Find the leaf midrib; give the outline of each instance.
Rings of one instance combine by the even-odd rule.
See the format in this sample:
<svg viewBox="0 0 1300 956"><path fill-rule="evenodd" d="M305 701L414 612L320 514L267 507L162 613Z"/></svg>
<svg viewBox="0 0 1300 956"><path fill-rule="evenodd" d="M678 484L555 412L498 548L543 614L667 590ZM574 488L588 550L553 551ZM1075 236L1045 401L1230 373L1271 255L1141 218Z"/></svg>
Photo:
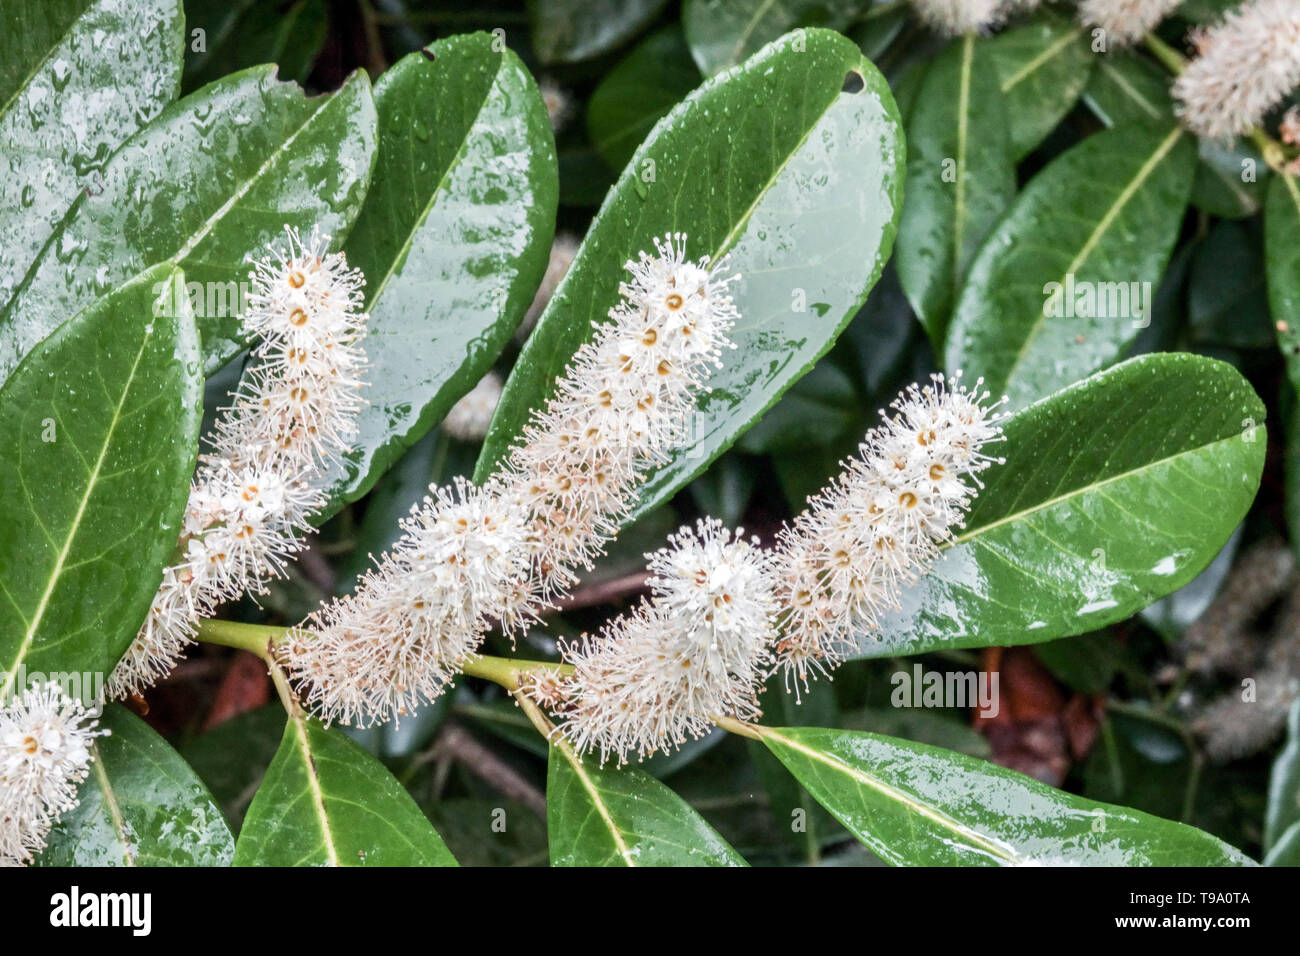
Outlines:
<svg viewBox="0 0 1300 956"><path fill-rule="evenodd" d="M498 68L476 109L473 121L468 125L466 133L435 187L430 191L428 200L415 224L408 230L400 248L390 261L367 306L372 311L379 302L386 287L396 273L399 262L404 264L417 232L423 227L450 178L465 157L470 137L485 109L491 94L500 79L505 57L503 53L499 58Z"/></svg>
<svg viewBox="0 0 1300 956"><path fill-rule="evenodd" d="M34 65L32 69L17 86L14 92L10 97L0 108L0 118L8 114L14 103L30 85L34 77L44 68L56 50L61 49L81 21L85 20L93 10L102 7L106 0L91 0L87 7L70 23L68 28L63 33L47 50L43 57Z"/></svg>
<svg viewBox="0 0 1300 956"><path fill-rule="evenodd" d="M1082 27L1076 27L1044 49L1035 57L1029 61L1017 72L1002 82L1001 91L1004 95L1025 80L1044 65L1061 50L1077 39L1082 33Z"/></svg>
<svg viewBox="0 0 1300 956"><path fill-rule="evenodd" d="M975 539L1000 526L1016 521L1074 498L1108 486L1122 480L1138 476L1145 472L1177 460L1187 455L1208 450L1227 442L1237 440L1241 435L1225 435L1206 443L1181 450L1165 457L1144 463L1139 467L1118 473L1110 477L1081 486L1027 508L1014 512L987 524L969 530L953 538L939 547L941 551Z"/></svg>
<svg viewBox="0 0 1300 956"><path fill-rule="evenodd" d="M330 866L339 867L340 862L331 826L325 806L323 790L321 786L316 765L307 735L305 720L300 714L290 714L290 721L293 725L301 754L310 793Z"/></svg>
<svg viewBox="0 0 1300 956"><path fill-rule="evenodd" d="M837 757L823 751L815 750L774 730L767 728L759 728L759 732L765 742L770 738L814 761L846 775L860 785L871 789L963 839L969 843L1009 863L1020 863L1025 861L1011 849L989 839L913 796L883 781L849 765Z"/></svg>
<svg viewBox="0 0 1300 956"><path fill-rule="evenodd" d="M91 746L93 764L98 784L114 830L123 848L123 856L127 867L136 867L136 849L130 840L125 821L112 784L105 769L101 747L96 743Z"/></svg>
<svg viewBox="0 0 1300 956"><path fill-rule="evenodd" d="M625 865L632 868L637 866L635 859L601 794L567 741L561 738L554 745L561 753L579 780L609 832L617 850Z"/></svg>
<svg viewBox="0 0 1300 956"><path fill-rule="evenodd" d="M1176 126L1154 151L1107 209L1077 254L1067 266L1058 282L1063 286L1069 275L1075 274L1095 249L1111 226L1181 138L1183 134L1182 128ZM1012 362L1002 377L1003 388L1015 377L1015 373L1028 354L1030 346L1040 333L1046 320L1045 310L1040 308L1036 313L1032 324Z"/></svg>
<svg viewBox="0 0 1300 956"><path fill-rule="evenodd" d="M121 418L122 410L131 391L141 359L152 336L150 332L145 334L121 393L94 466L88 478L85 491L66 534L63 545L48 579L47 584L15 656L12 668L7 674L4 684L0 688L0 699L7 695L12 687L19 668L29 652L52 595L57 585L72 545L79 532L89 501L97 486L101 469Z"/></svg>

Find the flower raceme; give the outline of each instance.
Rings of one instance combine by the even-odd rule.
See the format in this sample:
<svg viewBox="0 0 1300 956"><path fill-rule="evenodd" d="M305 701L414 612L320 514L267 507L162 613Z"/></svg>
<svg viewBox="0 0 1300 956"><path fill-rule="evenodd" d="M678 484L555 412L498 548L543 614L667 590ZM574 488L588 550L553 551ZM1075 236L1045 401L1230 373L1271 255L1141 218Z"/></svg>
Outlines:
<svg viewBox="0 0 1300 956"><path fill-rule="evenodd" d="M252 292L243 321L247 331L261 338L231 405L220 417L194 479L179 538L179 561L166 569L146 621L109 679L109 695L118 699L138 693L169 673L193 639L199 622L222 603L249 593L264 593L267 579L283 572L287 559L302 549L311 516L325 501L318 480L339 454L348 449L359 407L365 356L360 344L368 317L360 310L363 279L359 271L348 269L343 254L327 252L330 237L314 232L306 241L289 229L286 244L252 264Z"/></svg>
<svg viewBox="0 0 1300 956"><path fill-rule="evenodd" d="M599 752L602 762L614 754L620 763L670 749L708 732L717 717L751 720L759 716L757 698L764 680L779 670L798 687L835 666L857 636L878 629L880 613L897 604L900 589L930 567L942 543L951 539L979 485L978 473L994 462L982 449L1001 437L998 416L987 395L936 375L928 385L911 387L893 404L894 415L866 436L860 453L779 537L776 548L767 552L709 520L670 538L669 547L650 556L652 596L634 612L611 623L600 636L561 648L575 672L564 679L548 675L525 689L559 717L559 728L580 752Z"/></svg>
<svg viewBox="0 0 1300 956"><path fill-rule="evenodd" d="M1127 46L1138 42L1176 9L1184 0L1079 0L1079 17L1083 24L1102 28L1109 43L1118 46Z"/></svg>
<svg viewBox="0 0 1300 956"><path fill-rule="evenodd" d="M579 751L599 751L602 763L613 753L623 764L631 753L642 759L659 750L665 751L708 733L716 716L756 719L760 714L757 699L772 659L777 583L773 556L736 532L735 536L711 518L669 537L669 546L650 556L652 598L631 614L614 620L597 639L584 636L577 644L561 646L565 657L574 667L574 674L563 681L552 701L563 717L560 727Z"/></svg>
<svg viewBox="0 0 1300 956"><path fill-rule="evenodd" d="M60 815L75 806L78 784L86 777L91 761L91 746L96 738L109 732L97 729L97 719L77 700L65 694L57 684L47 683L15 695L0 711L0 867L28 863L44 846L48 833Z"/></svg>
<svg viewBox="0 0 1300 956"><path fill-rule="evenodd" d="M1000 416L988 393L964 388L959 373L947 381L937 374L927 386L912 385L890 406L895 413L865 437L858 457L847 462L842 473L780 534L777 550L781 572L779 625L782 636L776 651L778 668L801 684L838 663L858 635L878 630L881 613L896 606L901 589L929 569L941 545L952 538L979 487L979 473L997 461L982 450L1001 438Z"/></svg>
<svg viewBox="0 0 1300 956"><path fill-rule="evenodd" d="M723 276L705 260L687 260L683 234L655 241L655 252L626 263L630 278L619 286L620 300L573 359L543 411L537 412L495 476L478 488L460 481L453 489L435 489L403 524L403 536L353 592L321 609L279 646L279 655L299 692L328 720L365 725L408 713L421 702L435 699L471 657L494 624L514 636L575 582L577 569L590 566L633 509L643 475L682 440L698 394L730 342L727 335L738 316L727 289L736 276Z"/></svg>
<svg viewBox="0 0 1300 956"><path fill-rule="evenodd" d="M1271 109L1300 84L1300 4L1292 0L1253 0L1228 12L1221 23L1196 34L1193 39L1199 53L1173 85L1173 91L1183 123L1197 135L1226 142L1260 124Z"/></svg>

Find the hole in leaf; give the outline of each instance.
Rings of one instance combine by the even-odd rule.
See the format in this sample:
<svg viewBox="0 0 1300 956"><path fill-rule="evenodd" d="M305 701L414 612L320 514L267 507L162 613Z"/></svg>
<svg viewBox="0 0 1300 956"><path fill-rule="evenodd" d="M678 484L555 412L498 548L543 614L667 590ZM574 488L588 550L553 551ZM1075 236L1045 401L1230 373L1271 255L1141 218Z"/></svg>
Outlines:
<svg viewBox="0 0 1300 956"><path fill-rule="evenodd" d="M420 53L430 62L436 61L437 57L435 53L426 48L421 48Z"/></svg>
<svg viewBox="0 0 1300 956"><path fill-rule="evenodd" d="M864 78L859 72L851 70L846 73L842 88L842 92L849 93L858 93L864 88L865 84Z"/></svg>

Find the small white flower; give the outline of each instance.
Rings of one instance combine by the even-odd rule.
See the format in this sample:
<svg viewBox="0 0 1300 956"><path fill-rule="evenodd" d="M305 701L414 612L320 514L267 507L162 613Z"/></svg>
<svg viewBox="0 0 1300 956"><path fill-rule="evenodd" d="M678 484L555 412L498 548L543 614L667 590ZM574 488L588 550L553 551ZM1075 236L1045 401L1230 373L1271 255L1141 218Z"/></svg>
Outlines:
<svg viewBox="0 0 1300 956"><path fill-rule="evenodd" d="M95 738L108 733L97 729L96 718L77 700L66 695L57 684L45 684L14 696L0 711L0 866L25 864L44 847L48 833L61 814L74 807L79 783L86 777L92 759L91 748Z"/></svg>
<svg viewBox="0 0 1300 956"><path fill-rule="evenodd" d="M479 442L486 436L491 420L501 396L503 385L501 377L490 370L471 390L453 405L441 424L446 433L458 440L468 442Z"/></svg>
<svg viewBox="0 0 1300 956"><path fill-rule="evenodd" d="M1174 83L1173 92L1181 119L1188 129L1206 138L1228 142L1263 122L1267 114L1300 84L1300 4L1292 0L1255 0L1229 11L1221 23L1197 35L1196 45L1200 53Z"/></svg>

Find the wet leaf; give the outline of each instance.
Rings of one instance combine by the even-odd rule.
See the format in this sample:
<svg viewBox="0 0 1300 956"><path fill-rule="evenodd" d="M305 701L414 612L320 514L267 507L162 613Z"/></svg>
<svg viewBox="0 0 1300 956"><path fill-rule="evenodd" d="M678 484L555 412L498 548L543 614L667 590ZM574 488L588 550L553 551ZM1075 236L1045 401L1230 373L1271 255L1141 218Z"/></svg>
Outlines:
<svg viewBox="0 0 1300 956"><path fill-rule="evenodd" d="M604 77L589 99L587 109L587 127L589 138L596 152L615 170L622 169L656 123L699 84L701 77L691 58L680 27L674 26L655 33L640 43Z"/></svg>
<svg viewBox="0 0 1300 956"><path fill-rule="evenodd" d="M648 480L639 513L664 500L722 452L825 352L868 294L889 254L899 207L903 145L896 112L882 77L848 40L831 32L805 30L798 50L790 36L766 48L741 67L706 82L654 129L615 185L592 226L573 265L534 330L508 382L479 461L476 477L488 474L519 434L532 408L541 406L572 356L615 302L626 261L668 232L686 231L690 257L730 255L726 269L744 276L731 286L742 317L732 336L739 346L712 379L692 425L693 442Z"/></svg>
<svg viewBox="0 0 1300 956"><path fill-rule="evenodd" d="M179 0L7 0L0 12L0 155L8 162L0 178L0 304L7 302L58 223L83 188L94 188L109 154L176 97L179 86L184 17Z"/></svg>
<svg viewBox="0 0 1300 956"><path fill-rule="evenodd" d="M164 739L119 704L107 706L100 725L112 732L94 743L92 769L79 791L77 808L64 813L50 835L46 849L38 859L38 865L90 867L117 866L229 866L234 850L234 839L209 790Z"/></svg>
<svg viewBox="0 0 1300 956"><path fill-rule="evenodd" d="M331 729L310 718L295 716L287 721L282 742L249 808L237 842L233 862L239 866L453 866L457 863L412 798L378 761L337 729Z"/></svg>
<svg viewBox="0 0 1300 956"><path fill-rule="evenodd" d="M0 390L0 497L6 506L0 544L0 698L16 687L22 671L108 673L136 634L175 547L197 451L202 385L195 320L183 302L180 315L157 314L158 286L184 277L170 266L158 266L91 306L35 348Z"/></svg>
<svg viewBox="0 0 1300 956"><path fill-rule="evenodd" d="M1173 108L1169 90L1169 78L1158 66L1129 52L1114 52L1096 57L1096 65L1083 94L1083 101L1101 121L1110 127L1141 123L1163 125L1173 121Z"/></svg>
<svg viewBox="0 0 1300 956"><path fill-rule="evenodd" d="M1300 234L1300 178L1278 174L1274 179L1269 191L1265 213L1265 257L1269 303L1277 334L1278 343L1287 365L1287 372L1293 387L1300 390L1300 245L1295 240Z"/></svg>
<svg viewBox="0 0 1300 956"><path fill-rule="evenodd" d="M628 41L651 23L666 4L668 0L533 0L528 4L533 48L541 61L546 64L575 63L607 53Z"/></svg>
<svg viewBox="0 0 1300 956"><path fill-rule="evenodd" d="M956 293L962 287L973 257L1016 193L1015 170L999 77L988 48L970 35L952 42L928 67L907 125L908 167L905 203L899 229L896 266L903 289L931 339L937 346L942 343Z"/></svg>
<svg viewBox="0 0 1300 956"><path fill-rule="evenodd" d="M374 154L375 118L367 78L358 72L334 95L307 98L295 84L278 82L269 65L231 75L170 106L119 150L104 166L100 188L80 196L31 268L11 302L0 313L0 378L8 375L23 355L67 318L146 267L165 262L185 268L187 281L197 284L203 308L196 308L207 370L212 371L239 352L245 340L239 321L239 284L247 281L249 267L244 258L281 234L286 223L307 230L316 225L340 243L364 199Z"/></svg>
<svg viewBox="0 0 1300 956"><path fill-rule="evenodd" d="M1013 159L1019 160L1036 148L1073 107L1089 80L1094 61L1085 28L1049 11L1043 11L1031 22L1010 30L988 41L988 49L1000 79L1000 88L1005 104Z"/></svg>
<svg viewBox="0 0 1300 956"><path fill-rule="evenodd" d="M746 866L745 862L698 814L666 786L635 767L600 769L594 757L579 761L566 741L550 748L547 788L547 810L551 865L560 866Z"/></svg>
<svg viewBox="0 0 1300 956"><path fill-rule="evenodd" d="M797 27L821 27L841 31L873 5L873 0L683 0L682 20L686 37L695 61L707 77L742 62L763 46Z"/></svg>
<svg viewBox="0 0 1300 956"><path fill-rule="evenodd" d="M554 143L544 104L532 78L512 51L497 52L490 34L447 38L404 58L381 77L375 91L380 137L373 184L345 248L350 264L365 273L369 322L366 404L358 416L359 434L343 465L325 479L331 493L324 517L361 495L489 369L521 321L548 263L558 191Z"/></svg>
<svg viewBox="0 0 1300 956"><path fill-rule="evenodd" d="M1012 865L1241 866L1252 862L1233 847L1198 829L1135 811L1073 796L1010 770L954 752L868 733L815 728L761 729L762 740L821 804L828 809L874 853L894 865Z"/></svg>
<svg viewBox="0 0 1300 956"><path fill-rule="evenodd" d="M1006 441L995 448L1007 463L990 467L966 523L929 573L902 594L902 608L886 616L879 633L861 635L857 654L870 657L910 654L941 648L1028 644L1091 631L1125 618L1191 580L1212 561L1249 508L1258 487L1265 451L1264 408L1247 382L1228 364L1197 356L1163 353L1129 360L1017 413L1005 425Z"/></svg>
<svg viewBox="0 0 1300 956"><path fill-rule="evenodd" d="M1013 408L1022 407L1116 361L1150 319L1151 301L1178 234L1194 168L1192 141L1177 128L1121 127L1092 136L1056 159L1031 181L977 255L954 311L945 354L946 367L984 378L993 394L1008 394Z"/></svg>

